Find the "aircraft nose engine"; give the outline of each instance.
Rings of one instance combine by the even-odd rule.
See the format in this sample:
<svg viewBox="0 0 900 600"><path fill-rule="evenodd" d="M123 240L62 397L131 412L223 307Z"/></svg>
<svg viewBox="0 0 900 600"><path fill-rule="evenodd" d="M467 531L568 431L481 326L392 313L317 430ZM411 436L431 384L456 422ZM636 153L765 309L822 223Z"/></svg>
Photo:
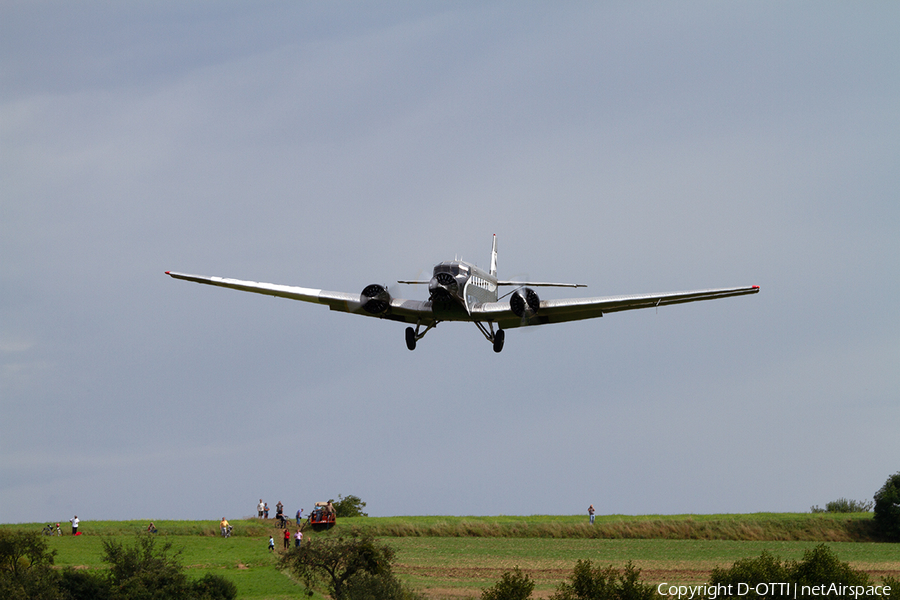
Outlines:
<svg viewBox="0 0 900 600"><path fill-rule="evenodd" d="M510 308L515 315L521 318L526 317L530 317L538 312L540 302L538 294L530 288L525 287L515 291L510 298Z"/></svg>
<svg viewBox="0 0 900 600"><path fill-rule="evenodd" d="M363 309L370 314L380 314L386 311L390 305L391 297L385 286L377 284L372 284L365 287L361 295L361 301L363 304Z"/></svg>
<svg viewBox="0 0 900 600"><path fill-rule="evenodd" d="M458 294L459 288L457 281L450 273L441 272L435 275L431 280L429 284L430 299L434 302L449 301L453 296Z"/></svg>

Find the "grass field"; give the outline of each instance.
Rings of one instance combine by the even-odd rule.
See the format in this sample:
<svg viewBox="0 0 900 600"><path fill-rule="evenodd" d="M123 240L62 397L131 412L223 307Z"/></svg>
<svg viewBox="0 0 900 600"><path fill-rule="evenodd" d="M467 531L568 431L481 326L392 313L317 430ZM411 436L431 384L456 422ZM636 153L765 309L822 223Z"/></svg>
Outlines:
<svg viewBox="0 0 900 600"><path fill-rule="evenodd" d="M825 540L840 559L871 574L876 581L887 575L900 576L900 545L850 540L865 531L872 513L843 515L767 514L748 515L599 516L592 528L583 516L475 517L396 517L343 519L331 533L367 530L397 550L395 572L434 599L477 598L483 588L494 584L504 571L519 566L537 582L535 597L547 597L570 573L577 559L590 559L596 564L622 566L631 559L642 571L642 579L648 583L699 583L707 581L711 569L768 551L784 559L799 559L804 551ZM217 522L156 521L161 541L172 541L189 573L199 578L207 572L221 574L238 585L240 599L282 599L303 597L303 588L276 568L277 557L266 548L270 533L281 549L280 531L269 522L250 519L232 522L236 533L229 539L219 537ZM148 521L83 522L83 536L48 537L59 567L102 569L102 539L111 538L125 541L143 531ZM41 524L0 525L1 528L40 530Z"/></svg>

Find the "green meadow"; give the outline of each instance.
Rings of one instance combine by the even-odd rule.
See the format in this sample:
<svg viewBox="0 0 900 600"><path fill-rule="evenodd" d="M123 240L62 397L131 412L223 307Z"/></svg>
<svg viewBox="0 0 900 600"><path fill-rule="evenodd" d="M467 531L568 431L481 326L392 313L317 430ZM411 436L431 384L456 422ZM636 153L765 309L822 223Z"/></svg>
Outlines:
<svg viewBox="0 0 900 600"><path fill-rule="evenodd" d="M840 559L868 572L876 581L887 575L900 576L900 547L896 544L879 543L868 536L871 513L831 514L790 514L763 513L750 515L598 516L592 527L584 516L408 517L367 517L342 519L330 533L304 532L310 536L367 531L396 549L395 572L432 598L478 598L482 589L494 584L505 571L518 566L537 582L535 597L546 597L569 575L577 559L590 559L596 564L620 566L631 560L642 570L641 578L648 583L701 583L707 581L711 569L768 551L784 559L800 559L804 550L826 541ZM223 575L237 585L240 598L259 599L303 598L303 587L277 569L277 554L282 551L281 530L270 520L249 519L233 521L234 533L228 540L220 537L217 521L155 521L161 540L170 541L189 573L198 578L209 572ZM149 521L84 521L81 526L82 536L48 537L59 567L102 569L102 540L112 537L128 543L128 538L142 534ZM42 524L0 525L2 528L41 530ZM268 536L276 538L276 553L268 551Z"/></svg>

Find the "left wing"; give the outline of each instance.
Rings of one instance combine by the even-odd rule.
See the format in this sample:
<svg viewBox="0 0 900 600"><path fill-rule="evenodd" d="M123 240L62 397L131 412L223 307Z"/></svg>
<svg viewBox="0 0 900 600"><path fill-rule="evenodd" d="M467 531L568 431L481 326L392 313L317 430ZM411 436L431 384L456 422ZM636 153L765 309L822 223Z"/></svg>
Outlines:
<svg viewBox="0 0 900 600"><path fill-rule="evenodd" d="M327 305L332 310L368 316L374 316L414 324L421 322L424 326L434 321L430 305L426 307L424 302L390 297L389 309L381 313L375 314L366 311L363 307L367 299L360 294L330 291L277 284L248 281L217 277L200 276L167 271L166 274L174 278L204 284L313 303Z"/></svg>
<svg viewBox="0 0 900 600"><path fill-rule="evenodd" d="M473 308L472 318L496 322L503 330L523 326L566 322L601 317L607 313L730 297L758 293L760 286L751 286L654 294L549 300L542 300L535 314L524 318L514 315L508 302L500 302L486 303Z"/></svg>

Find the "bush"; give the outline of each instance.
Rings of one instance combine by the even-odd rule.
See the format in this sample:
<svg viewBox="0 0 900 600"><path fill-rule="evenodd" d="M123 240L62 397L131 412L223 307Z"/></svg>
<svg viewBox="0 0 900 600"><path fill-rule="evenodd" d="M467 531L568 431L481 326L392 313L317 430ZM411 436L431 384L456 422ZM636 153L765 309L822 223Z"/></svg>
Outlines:
<svg viewBox="0 0 900 600"><path fill-rule="evenodd" d="M874 497L874 522L879 533L886 539L890 541L900 541L900 471L888 478L884 485L876 493Z"/></svg>
<svg viewBox="0 0 900 600"><path fill-rule="evenodd" d="M168 542L157 548L155 536L143 535L137 538L132 546L126 546L120 542L109 540L103 540L103 561L110 565L108 575L114 598L151 597L180 598L187 597L188 579L179 561L177 552L170 556L172 543Z"/></svg>
<svg viewBox="0 0 900 600"><path fill-rule="evenodd" d="M550 596L550 600L650 600L656 597L655 589L650 585L642 584L638 579L641 572L629 560L622 575L613 566L592 568L590 560L578 560L569 581L561 583L554 594Z"/></svg>
<svg viewBox="0 0 900 600"><path fill-rule="evenodd" d="M727 586L731 590L737 590L740 583L748 584L750 590L755 590L757 584L775 582L786 582L788 578L788 570L781 560L768 552L764 550L759 557L742 559L737 561L728 569L714 568L711 574L710 585ZM749 599L760 598L754 591L744 597Z"/></svg>
<svg viewBox="0 0 900 600"><path fill-rule="evenodd" d="M365 572L358 572L346 581L342 594L342 600L425 600L424 596L414 591L408 586L402 583L391 572L385 572L375 575Z"/></svg>
<svg viewBox="0 0 900 600"><path fill-rule="evenodd" d="M0 598L7 600L30 599L54 600L61 597L58 585L58 574L52 569L56 551L49 549L47 540L35 532L0 530Z"/></svg>
<svg viewBox="0 0 900 600"><path fill-rule="evenodd" d="M893 600L895 599L900 600L900 579L889 576L883 579L881 583L885 586L890 588L890 593L882 596L882 600Z"/></svg>
<svg viewBox="0 0 900 600"><path fill-rule="evenodd" d="M782 588L770 585L773 583L791 586L795 584L802 590L802 586L818 586L834 584L868 588L870 584L868 575L864 572L853 569L848 563L841 562L825 544L820 544L814 548L806 551L800 561L789 561L783 562L777 557L765 551L759 557L743 559L735 562L729 569L715 568L711 574L709 586L729 586L716 588L717 590L728 589L733 595L717 595L721 599L750 600L759 599L782 598L788 595ZM845 598L847 594L821 592L814 597L818 598ZM737 584L746 584L743 588ZM764 594L756 594L760 590Z"/></svg>
<svg viewBox="0 0 900 600"><path fill-rule="evenodd" d="M139 536L132 546L126 546L119 542L108 540L103 541L104 561L110 565L109 571L90 572L67 569L60 578L60 587L68 600L126 600L151 598L173 600L234 600L237 596L236 586L219 575L208 574L196 582L190 582L178 558L178 552L170 555L172 544L167 543L157 547L154 535Z"/></svg>
<svg viewBox="0 0 900 600"><path fill-rule="evenodd" d="M874 505L874 501L863 501L849 500L845 498L840 498L837 500L826 503L825 509L821 508L817 505L811 507L810 512L815 513L852 513L867 512L871 511Z"/></svg>
<svg viewBox="0 0 900 600"><path fill-rule="evenodd" d="M67 569L59 573L53 570L55 551L48 550L48 541L37 533L0 530L0 598L8 600L125 600L149 598L215 600L233 600L238 595L235 586L220 576L210 574L193 584L189 581L175 555L170 557L171 543L158 548L152 535L139 537L133 546L127 547L115 541L103 541L104 555L103 560L110 565L110 570L96 572Z"/></svg>
<svg viewBox="0 0 900 600"><path fill-rule="evenodd" d="M848 563L840 561L827 545L821 544L805 552L800 562L790 562L788 566L789 581L794 582L801 586L813 586L834 583L856 586L867 586L869 582L869 577L867 573L852 568ZM832 597L844 598L843 593Z"/></svg>
<svg viewBox="0 0 900 600"><path fill-rule="evenodd" d="M191 597L197 600L234 600L237 596L237 588L235 584L220 575L207 573L204 577L192 584L193 592Z"/></svg>
<svg viewBox="0 0 900 600"><path fill-rule="evenodd" d="M482 591L481 600L525 600L529 598L535 586L534 581L517 567L512 571L507 571L502 575L500 580L493 586Z"/></svg>
<svg viewBox="0 0 900 600"><path fill-rule="evenodd" d="M67 600L110 600L111 589L107 579L91 572L67 568L61 575L60 586Z"/></svg>

